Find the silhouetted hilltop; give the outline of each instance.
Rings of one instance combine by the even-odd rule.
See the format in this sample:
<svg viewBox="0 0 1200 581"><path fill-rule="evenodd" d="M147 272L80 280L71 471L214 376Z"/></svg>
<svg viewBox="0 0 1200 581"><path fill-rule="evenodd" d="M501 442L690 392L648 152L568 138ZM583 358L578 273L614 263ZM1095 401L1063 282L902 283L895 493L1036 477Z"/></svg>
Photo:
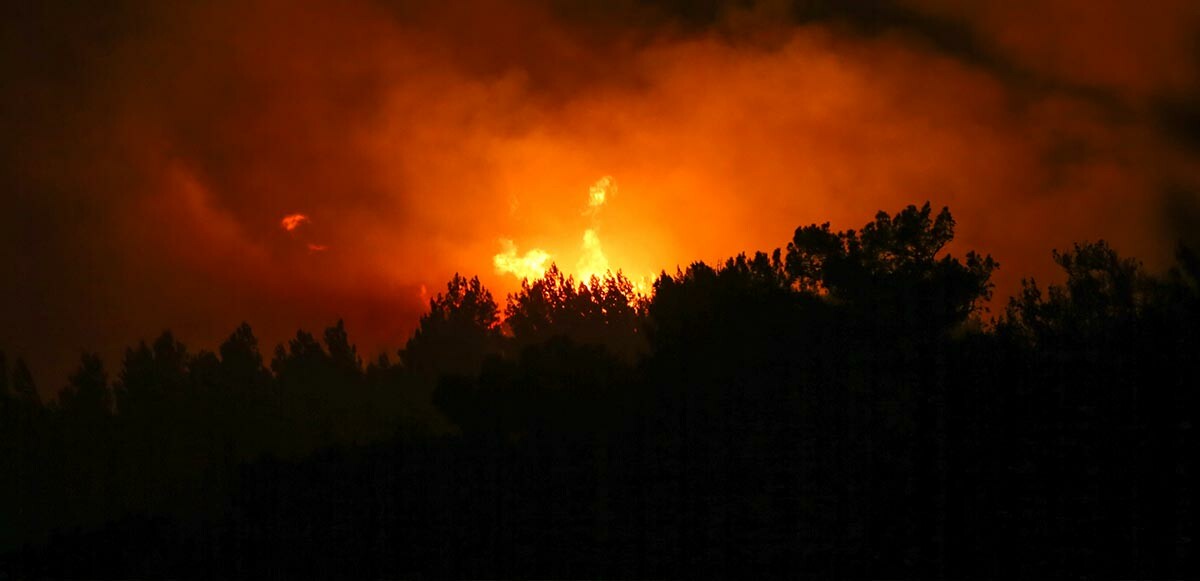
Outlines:
<svg viewBox="0 0 1200 581"><path fill-rule="evenodd" d="M303 330L265 359L249 325L239 326L215 352L190 350L170 333L128 349L115 371L88 353L55 401L41 402L25 364L0 357L0 571L16 577L747 577L769 572L822 577L1189 577L1196 574L1197 388L1200 383L1200 258L1184 247L1170 272L1153 276L1100 241L1053 253L1067 282L1045 287L1029 279L998 316L985 319L995 262L988 255L944 253L956 226L949 212L926 205L878 215L861 229L835 233L828 224L800 227L785 248L661 274L645 297L620 272L581 283L553 268L499 304L478 279L455 276L436 297L403 351L364 364L341 321L318 337Z"/></svg>

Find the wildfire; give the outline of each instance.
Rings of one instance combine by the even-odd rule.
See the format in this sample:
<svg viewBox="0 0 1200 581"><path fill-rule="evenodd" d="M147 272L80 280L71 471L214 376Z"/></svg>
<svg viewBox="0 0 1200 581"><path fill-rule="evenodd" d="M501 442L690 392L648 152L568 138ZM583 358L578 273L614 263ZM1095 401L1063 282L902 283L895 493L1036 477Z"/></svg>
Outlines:
<svg viewBox="0 0 1200 581"><path fill-rule="evenodd" d="M493 256L493 261L496 272L502 274L510 273L521 279L535 279L541 277L549 267L551 255L545 251L537 248L529 250L523 255L519 255L515 243L509 239L499 239L504 251Z"/></svg>
<svg viewBox="0 0 1200 581"><path fill-rule="evenodd" d="M583 252L577 266L577 272L582 282L588 282L593 276L602 277L609 269L609 262L602 249L599 237L594 229L588 229L584 232L582 244Z"/></svg>
<svg viewBox="0 0 1200 581"><path fill-rule="evenodd" d="M598 231L598 214L606 202L617 193L617 185L615 179L607 175L602 177L589 187L587 207L582 214L591 218L592 225L583 232L581 254L574 274L585 284L594 276L601 277L610 270L610 264L603 251ZM492 257L496 272L500 274L512 274L518 278L539 279L550 266L551 255L544 250L537 248L528 250L523 256L519 254L515 243L509 239L500 239L502 251Z"/></svg>
<svg viewBox="0 0 1200 581"><path fill-rule="evenodd" d="M303 224L310 222L309 218L303 214L295 213L283 217L280 223L283 229L289 232L293 231Z"/></svg>

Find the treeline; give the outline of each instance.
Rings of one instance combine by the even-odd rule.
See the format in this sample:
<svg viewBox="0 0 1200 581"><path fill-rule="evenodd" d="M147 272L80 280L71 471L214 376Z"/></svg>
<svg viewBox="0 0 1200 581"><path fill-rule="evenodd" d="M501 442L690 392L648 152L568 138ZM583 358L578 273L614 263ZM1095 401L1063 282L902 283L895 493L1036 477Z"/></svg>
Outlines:
<svg viewBox="0 0 1200 581"><path fill-rule="evenodd" d="M742 577L768 572L827 577L1189 577L1196 570L1197 388L1200 384L1200 258L1181 247L1175 268L1155 277L1099 241L1054 254L1067 282L1045 288L1032 281L994 315L984 311L996 262L975 252L956 259L943 251L955 232L950 212L926 205L878 215L859 231L832 232L828 225L800 227L786 248L661 275L646 298L618 273L582 285L554 268L499 304L475 277L450 280L395 361L383 356L364 364L340 322L318 338L303 331L265 359L249 326L240 326L216 352L192 352L169 333L128 350L113 375L95 355L86 355L55 402L42 402L25 365L0 363L0 569L15 576L336 577Z"/></svg>

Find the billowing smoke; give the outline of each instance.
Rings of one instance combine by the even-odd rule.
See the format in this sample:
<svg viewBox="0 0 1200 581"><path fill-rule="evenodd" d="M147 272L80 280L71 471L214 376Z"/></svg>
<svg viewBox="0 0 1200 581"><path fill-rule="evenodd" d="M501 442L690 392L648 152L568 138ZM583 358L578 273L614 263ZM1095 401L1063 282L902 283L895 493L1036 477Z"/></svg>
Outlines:
<svg viewBox="0 0 1200 581"><path fill-rule="evenodd" d="M590 256L636 277L691 262L784 245L797 225L830 220L837 228L858 227L876 212L926 200L953 208L960 233L952 251L979 249L997 256L1001 297L1024 275L1050 276L1049 249L1100 237L1158 267L1165 264L1176 241L1196 230L1200 140L1196 2L1008 2L640 2L474 1L453 3L356 0L332 3L265 1L195 3L127 2L92 6L50 1L5 7L0 115L6 136L0 168L4 207L0 215L0 349L29 357L46 391L56 390L80 349L99 349L113 366L122 346L168 328L193 345L212 347L243 319L252 323L268 347L303 326L315 330L342 317L365 352L400 347L426 303L425 289L438 289L455 271L478 275L501 295L519 280L498 270L497 251L519 262L583 268ZM603 224L597 224L597 175L620 180L619 201L602 188Z"/></svg>

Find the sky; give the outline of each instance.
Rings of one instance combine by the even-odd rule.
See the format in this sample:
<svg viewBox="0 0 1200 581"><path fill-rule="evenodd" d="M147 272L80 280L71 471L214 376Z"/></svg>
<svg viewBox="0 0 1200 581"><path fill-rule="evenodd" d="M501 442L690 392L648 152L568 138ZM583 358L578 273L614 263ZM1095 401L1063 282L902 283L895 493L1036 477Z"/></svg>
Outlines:
<svg viewBox="0 0 1200 581"><path fill-rule="evenodd" d="M316 332L342 318L364 356L401 348L432 295L456 272L478 276L501 298L519 285L504 259L553 261L577 275L607 264L637 280L693 262L785 246L797 226L828 221L837 229L861 227L876 213L925 202L951 207L959 229L950 253L990 252L1002 265L995 277L1001 304L1025 276L1055 280L1050 250L1101 238L1155 270L1168 266L1176 243L1200 241L1200 6L1194 1L1015 0L701 1L666 0L256 1L82 3L48 0L4 6L0 35L0 350L28 359L44 393L57 392L82 350L99 351L114 370L124 347L170 329L190 347L214 349L242 320L253 325L266 351L301 328Z"/></svg>

